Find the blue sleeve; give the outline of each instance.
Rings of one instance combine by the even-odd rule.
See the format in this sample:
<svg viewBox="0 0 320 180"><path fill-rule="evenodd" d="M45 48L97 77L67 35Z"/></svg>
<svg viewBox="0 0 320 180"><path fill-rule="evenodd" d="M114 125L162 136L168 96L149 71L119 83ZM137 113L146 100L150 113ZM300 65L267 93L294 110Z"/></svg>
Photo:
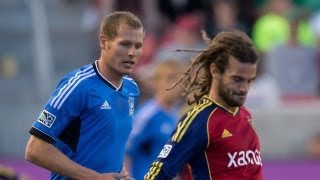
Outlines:
<svg viewBox="0 0 320 180"><path fill-rule="evenodd" d="M157 160L151 166L149 171L144 178L147 180L160 180L171 179L175 177L181 170L184 164L186 164L194 154L196 154L200 151L202 151L206 148L207 144L206 120L198 117L193 117L192 114L188 114L188 115L182 118L178 124L171 137L160 153Z"/></svg>
<svg viewBox="0 0 320 180"><path fill-rule="evenodd" d="M55 143L57 138L66 127L75 119L80 116L81 111L83 110L87 95L85 95L86 92L81 85L69 82L71 81L62 81L58 86L52 94L49 100L41 113L38 118L34 123L30 131L30 133L50 143Z"/></svg>
<svg viewBox="0 0 320 180"><path fill-rule="evenodd" d="M126 151L127 154L132 157L133 156L139 151L139 147L150 138L151 132L152 131L149 127L150 119L145 119L135 118L134 120L133 129L129 137L129 138Z"/></svg>

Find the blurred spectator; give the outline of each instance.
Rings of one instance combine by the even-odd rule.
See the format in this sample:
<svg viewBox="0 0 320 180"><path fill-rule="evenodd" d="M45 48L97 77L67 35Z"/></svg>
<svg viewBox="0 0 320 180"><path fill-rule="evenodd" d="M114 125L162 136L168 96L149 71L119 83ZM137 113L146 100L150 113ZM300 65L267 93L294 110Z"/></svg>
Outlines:
<svg viewBox="0 0 320 180"><path fill-rule="evenodd" d="M15 56L13 55L4 55L0 60L0 75L4 76L6 78L13 78L17 76L19 71L19 65L17 60Z"/></svg>
<svg viewBox="0 0 320 180"><path fill-rule="evenodd" d="M212 8L211 19L208 24L206 30L209 36L213 37L220 32L224 30L228 30L235 29L241 30L247 33L248 35L249 29L244 23L243 23L239 21L238 16L238 7L237 0L213 0L212 3Z"/></svg>
<svg viewBox="0 0 320 180"><path fill-rule="evenodd" d="M173 23L174 22L178 19L177 18L184 14L186 14L198 12L203 12L207 11L208 6L208 1L206 0L157 0L160 13L163 17Z"/></svg>
<svg viewBox="0 0 320 180"><path fill-rule="evenodd" d="M133 76L139 86L140 92L140 96L138 104L138 106L145 102L147 100L148 100L154 95L155 91L155 85L153 81L153 74L154 65L153 63L149 63L139 67L134 73Z"/></svg>
<svg viewBox="0 0 320 180"><path fill-rule="evenodd" d="M257 1L258 0L237 0L238 9L239 9L238 15L239 21L245 24L248 28L247 32L250 36L252 33L252 27L258 16L260 11Z"/></svg>
<svg viewBox="0 0 320 180"><path fill-rule="evenodd" d="M307 144L307 150L308 154L312 156L313 157L315 157L320 158L320 132L316 134L308 139Z"/></svg>
<svg viewBox="0 0 320 180"><path fill-rule="evenodd" d="M317 65L318 75L320 78L320 8L319 11L315 12L311 18L311 25L314 32L316 36L316 40L317 42L316 47L317 51L316 56L316 61ZM319 88L320 91L320 86ZM320 83L318 84L320 85Z"/></svg>
<svg viewBox="0 0 320 180"><path fill-rule="evenodd" d="M115 9L125 11L129 11L135 14L137 14L137 16L142 17L143 15L143 9L142 11L143 5L142 7L143 0L133 0L135 1L129 0L116 0L114 6L115 4Z"/></svg>
<svg viewBox="0 0 320 180"><path fill-rule="evenodd" d="M264 66L265 60L261 59L257 69L256 79L254 80L248 93L246 103L245 101L245 106L249 108L250 109L259 109L274 108L280 105L281 100L281 96L279 87L274 77L269 74L265 72L265 64Z"/></svg>
<svg viewBox="0 0 320 180"><path fill-rule="evenodd" d="M314 32L316 36L318 41L317 41L320 48L320 8L319 11L315 12L311 17L310 20L312 29Z"/></svg>
<svg viewBox="0 0 320 180"><path fill-rule="evenodd" d="M182 53L176 52L172 52L178 49L187 49L202 50L205 46L202 40L200 31L202 24L202 20L200 16L193 14L186 14L178 18L173 30L171 31L172 39L168 38L167 37L168 41L163 43L159 48L154 57L154 61L160 61L166 59L174 59L185 62L190 61L192 56L196 54L192 52L188 53L184 52Z"/></svg>
<svg viewBox="0 0 320 180"><path fill-rule="evenodd" d="M11 169L1 166L0 167L0 179L5 180L18 180L18 175Z"/></svg>
<svg viewBox="0 0 320 180"><path fill-rule="evenodd" d="M135 116L133 124L133 130L130 135L127 147L127 169L130 170L133 177L138 180L142 179L148 170L150 165L157 156L170 136L176 124L179 110L179 99L181 96L181 89L178 87L167 91L177 80L179 76L184 70L182 64L175 60L164 60L154 64L153 80L155 94L151 99L143 103L139 108Z"/></svg>
<svg viewBox="0 0 320 180"><path fill-rule="evenodd" d="M285 100L298 99L302 98L302 99L315 97L319 94L318 85L319 81L318 70L316 64L316 52L315 48L308 47L304 45L298 40L299 30L299 19L293 18L290 24L289 35L288 33L289 38L288 42L277 47L278 48L273 48L270 52L266 54L265 60L267 71L271 75L276 79L277 83L280 87L281 95Z"/></svg>
<svg viewBox="0 0 320 180"><path fill-rule="evenodd" d="M318 11L320 8L320 1L318 0L294 0L295 3L301 6L303 6L307 8L308 10L313 11Z"/></svg>
<svg viewBox="0 0 320 180"><path fill-rule="evenodd" d="M157 42L157 38L153 35L150 33L146 33L144 40L144 44L143 49L139 62L138 62L134 71L136 72L141 71L140 69L149 64L150 64L153 58L154 54L157 50L158 47Z"/></svg>
<svg viewBox="0 0 320 180"><path fill-rule="evenodd" d="M0 180L28 180L29 178L25 175L20 175L13 170L13 169L0 165Z"/></svg>
<svg viewBox="0 0 320 180"><path fill-rule="evenodd" d="M83 36L88 38L88 48L90 56L91 57L98 59L100 54L100 48L99 43L96 42L99 38L100 23L102 19L103 16L109 13L114 10L114 0L89 0L87 5L84 10L83 13L81 21L81 26L83 31L89 35Z"/></svg>
<svg viewBox="0 0 320 180"><path fill-rule="evenodd" d="M266 52L279 45L287 42L289 38L290 30L290 23L288 19L288 16L293 8L293 4L291 0L268 0L265 14L258 19L254 25L252 35L253 40L256 45L257 49L262 52ZM315 46L315 40L314 35L312 31L308 22L304 19L299 19L297 33L297 38L298 42L304 45L311 46ZM297 10L302 12L302 9Z"/></svg>

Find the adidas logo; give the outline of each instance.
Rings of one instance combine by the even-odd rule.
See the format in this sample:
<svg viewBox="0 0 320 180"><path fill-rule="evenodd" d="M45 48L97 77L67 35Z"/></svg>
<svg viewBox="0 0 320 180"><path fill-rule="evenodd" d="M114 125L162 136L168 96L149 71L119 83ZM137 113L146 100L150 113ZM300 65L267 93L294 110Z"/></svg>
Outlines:
<svg viewBox="0 0 320 180"><path fill-rule="evenodd" d="M233 136L228 130L224 129L221 137L224 138Z"/></svg>
<svg viewBox="0 0 320 180"><path fill-rule="evenodd" d="M100 109L111 109L111 108L107 101L103 101L105 102L101 105Z"/></svg>

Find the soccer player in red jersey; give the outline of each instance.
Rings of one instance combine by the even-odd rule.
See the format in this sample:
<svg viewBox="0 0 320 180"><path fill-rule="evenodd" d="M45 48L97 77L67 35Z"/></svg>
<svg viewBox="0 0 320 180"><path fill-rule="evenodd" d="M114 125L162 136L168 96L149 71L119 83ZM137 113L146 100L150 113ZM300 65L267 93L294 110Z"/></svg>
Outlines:
<svg viewBox="0 0 320 180"><path fill-rule="evenodd" d="M213 40L206 38L209 46L197 56L186 73L176 85L180 84L185 90L189 104L196 103L193 109L183 115L172 134L170 139L159 154L158 158L151 166L144 178L146 180L172 179L179 172L185 164L190 164L193 180L221 179L226 180L262 180L262 163L260 153L260 145L258 136L252 124L252 117L250 113L243 105L252 82L256 76L257 65L259 61L259 56L250 38L244 33L240 31L227 31L219 33Z"/></svg>

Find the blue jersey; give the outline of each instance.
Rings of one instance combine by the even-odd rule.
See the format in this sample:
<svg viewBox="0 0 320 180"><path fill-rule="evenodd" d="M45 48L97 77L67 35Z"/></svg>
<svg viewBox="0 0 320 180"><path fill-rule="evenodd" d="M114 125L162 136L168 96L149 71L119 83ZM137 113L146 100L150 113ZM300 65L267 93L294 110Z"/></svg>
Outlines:
<svg viewBox="0 0 320 180"><path fill-rule="evenodd" d="M65 76L57 86L36 122L32 126L30 133L52 144L66 155L72 160L81 165L101 173L116 172L120 172L122 168L123 164L126 143L132 128L132 121L134 110L136 104L140 93L137 84L130 78L124 75L121 87L117 89L102 76L98 70L96 62L73 71ZM51 179L65 179L67 178L52 172Z"/></svg>
<svg viewBox="0 0 320 180"><path fill-rule="evenodd" d="M149 168L151 163L156 159L158 154L167 141L175 127L177 120L178 111L177 107L169 111L164 109L160 105L155 99L151 99L144 103L138 110L134 119L134 123L132 132L130 136L127 148L127 154L131 157L132 163L132 176L136 179L143 179L143 177L147 172Z"/></svg>

